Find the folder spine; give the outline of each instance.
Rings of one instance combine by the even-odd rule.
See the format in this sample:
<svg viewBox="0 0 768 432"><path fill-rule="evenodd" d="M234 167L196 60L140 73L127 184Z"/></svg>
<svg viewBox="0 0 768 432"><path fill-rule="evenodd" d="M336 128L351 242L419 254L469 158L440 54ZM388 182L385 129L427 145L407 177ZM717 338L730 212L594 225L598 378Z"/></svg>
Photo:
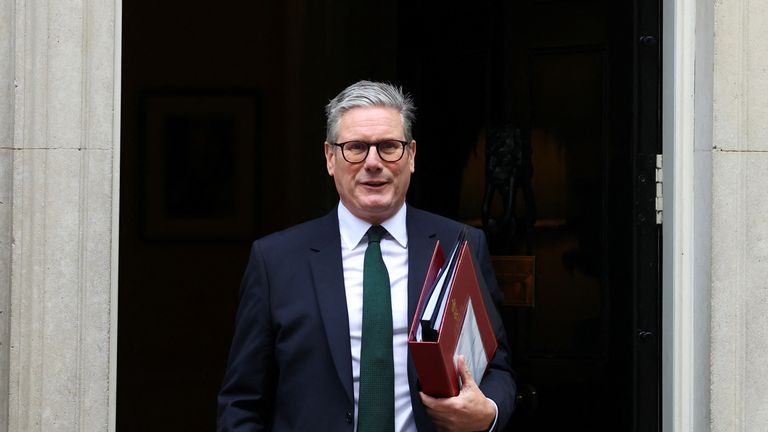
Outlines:
<svg viewBox="0 0 768 432"><path fill-rule="evenodd" d="M441 353L440 346L435 342L423 342L423 343L411 345L411 353L414 360L414 364L423 365L429 365L429 371L423 367L418 370L419 376L430 378L420 380L421 391L432 396L439 397L450 397L459 394L458 381L452 355L446 356Z"/></svg>

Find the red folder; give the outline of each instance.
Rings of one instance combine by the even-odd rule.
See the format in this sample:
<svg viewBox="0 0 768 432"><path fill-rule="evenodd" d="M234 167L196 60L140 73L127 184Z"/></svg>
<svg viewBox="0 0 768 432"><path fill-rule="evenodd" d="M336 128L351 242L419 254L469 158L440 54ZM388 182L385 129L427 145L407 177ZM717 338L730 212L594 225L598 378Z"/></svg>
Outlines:
<svg viewBox="0 0 768 432"><path fill-rule="evenodd" d="M435 247L419 301L409 333L408 344L423 393L438 397L449 397L458 395L460 388L455 357L457 345L467 312L467 307L471 302L486 357L486 364L490 363L497 347L497 341L483 299L468 241L464 241L459 252L458 259L455 269L455 277L447 291L448 299L445 303L447 309L440 325L437 342L417 341L416 336L417 329L420 324L420 316L439 271L445 260L439 240ZM472 377L479 383L483 376Z"/></svg>

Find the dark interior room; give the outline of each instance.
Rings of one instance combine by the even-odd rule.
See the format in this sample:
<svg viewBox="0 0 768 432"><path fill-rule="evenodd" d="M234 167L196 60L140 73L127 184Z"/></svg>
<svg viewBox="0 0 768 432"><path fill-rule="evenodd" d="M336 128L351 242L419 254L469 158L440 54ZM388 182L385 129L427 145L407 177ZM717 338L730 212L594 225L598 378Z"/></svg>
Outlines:
<svg viewBox="0 0 768 432"><path fill-rule="evenodd" d="M637 156L638 100L636 35L642 2L597 0L485 0L450 6L422 1L283 1L221 2L124 0L123 33L117 428L121 431L215 430L217 393L225 369L241 280L253 239L329 212L339 200L323 159L324 106L341 88L361 79L393 82L413 96L417 109L414 133L419 148L408 204L485 229L498 269L524 258L530 263L523 280L508 282L501 312L508 332L519 389L518 408L507 431L581 431L656 430L642 425L659 423L658 383L639 383L637 370L644 367L635 352L637 245L633 236L634 168ZM485 193L495 178L487 171L487 156L510 135L517 166L512 202L505 206L502 192ZM656 406L647 410L637 401L649 394Z"/></svg>

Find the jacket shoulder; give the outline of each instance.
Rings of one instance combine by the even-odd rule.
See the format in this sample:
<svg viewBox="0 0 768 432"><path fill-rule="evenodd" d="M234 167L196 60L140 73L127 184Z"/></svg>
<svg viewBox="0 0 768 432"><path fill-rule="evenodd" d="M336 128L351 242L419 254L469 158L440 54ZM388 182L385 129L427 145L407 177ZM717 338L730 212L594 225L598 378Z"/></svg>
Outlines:
<svg viewBox="0 0 768 432"><path fill-rule="evenodd" d="M408 209L408 217L410 218L410 222L418 226L426 226L439 232L441 231L445 231L458 233L461 229L466 228L475 236L483 232L480 229L446 217L441 215L422 210L409 206Z"/></svg>
<svg viewBox="0 0 768 432"><path fill-rule="evenodd" d="M288 228L272 233L258 239L253 242L253 247L257 246L263 250L271 253L282 250L285 251L291 251L297 248L303 249L316 245L321 245L326 244L335 238L339 238L338 229L338 221L335 210L324 216L292 226Z"/></svg>

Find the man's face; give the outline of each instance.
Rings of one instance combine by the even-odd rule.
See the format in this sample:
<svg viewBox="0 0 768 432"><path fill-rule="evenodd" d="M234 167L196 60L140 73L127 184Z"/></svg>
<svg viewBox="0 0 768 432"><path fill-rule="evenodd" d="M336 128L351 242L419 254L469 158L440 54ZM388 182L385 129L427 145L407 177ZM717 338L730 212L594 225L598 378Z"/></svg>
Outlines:
<svg viewBox="0 0 768 432"><path fill-rule="evenodd" d="M326 142L325 151L328 174L334 177L335 184L341 200L352 214L372 224L378 224L394 215L404 202L411 175L415 169L415 159L416 141L411 141L402 158L396 162L387 162L380 159L375 147L371 147L365 160L358 163L349 163L343 158L341 148L337 148ZM358 107L349 110L342 115L336 142L359 141L373 143L385 140L405 140L404 133L399 112L395 108L377 107Z"/></svg>

